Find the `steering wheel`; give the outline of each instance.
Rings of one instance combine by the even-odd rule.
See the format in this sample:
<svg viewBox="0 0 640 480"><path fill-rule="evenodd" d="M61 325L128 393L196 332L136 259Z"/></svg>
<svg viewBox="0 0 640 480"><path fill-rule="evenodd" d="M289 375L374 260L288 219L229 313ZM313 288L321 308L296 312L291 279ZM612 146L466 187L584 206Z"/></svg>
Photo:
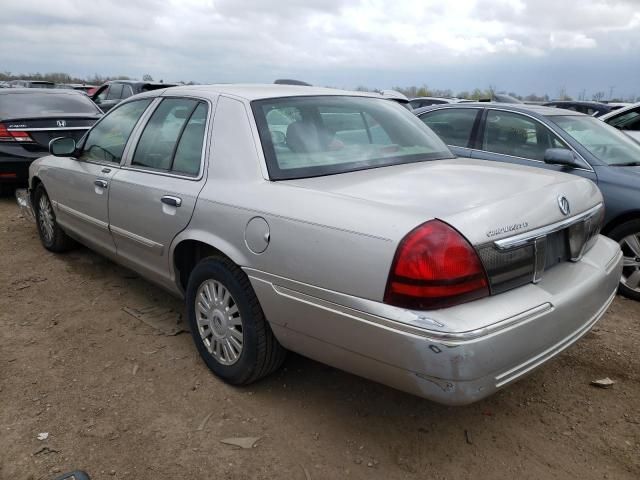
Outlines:
<svg viewBox="0 0 640 480"><path fill-rule="evenodd" d="M93 145L86 151L91 155L93 155L92 150L95 149L104 152L104 154L105 160L113 162L116 161L117 157L112 153L106 149L97 145Z"/></svg>

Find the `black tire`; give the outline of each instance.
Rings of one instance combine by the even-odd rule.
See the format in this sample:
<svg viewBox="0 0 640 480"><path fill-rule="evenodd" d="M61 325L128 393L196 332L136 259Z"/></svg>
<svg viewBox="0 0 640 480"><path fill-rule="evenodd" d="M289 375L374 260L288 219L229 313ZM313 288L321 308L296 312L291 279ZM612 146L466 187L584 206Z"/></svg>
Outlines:
<svg viewBox="0 0 640 480"><path fill-rule="evenodd" d="M33 195L34 200L33 205L37 228L42 245L48 250L57 253L65 252L75 247L75 242L62 229L58 224L50 200L46 191L42 184L38 184ZM43 198L46 199L46 204L48 208L52 223L52 229L51 234L47 233L45 228L41 219L45 213L42 209L41 202Z"/></svg>
<svg viewBox="0 0 640 480"><path fill-rule="evenodd" d="M285 359L286 351L278 342L273 333L247 277L241 269L226 257L214 256L201 260L190 274L186 294L188 319L192 337L201 356L209 368L219 377L228 383L235 385L246 385L256 381L270 374L279 368ZM242 350L234 364L228 365L219 362L209 350L202 337L197 323L196 300L199 288L208 280L216 281L227 289L238 309L241 320L243 343Z"/></svg>
<svg viewBox="0 0 640 480"><path fill-rule="evenodd" d="M617 226L609 232L608 236L612 239L619 243L626 237L633 234L640 235L640 219L634 219L636 220L631 220ZM630 299L640 301L640 291L629 288L621 282L618 291L620 294ZM628 246L621 245L623 249L623 253L627 258L633 253ZM628 277L632 273L631 269L639 267L624 267L623 271L623 275Z"/></svg>

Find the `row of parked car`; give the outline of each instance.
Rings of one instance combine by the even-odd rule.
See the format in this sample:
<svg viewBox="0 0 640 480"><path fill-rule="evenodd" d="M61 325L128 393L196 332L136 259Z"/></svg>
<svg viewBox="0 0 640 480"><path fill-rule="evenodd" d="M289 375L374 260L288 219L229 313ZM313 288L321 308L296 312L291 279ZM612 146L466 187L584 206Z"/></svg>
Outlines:
<svg viewBox="0 0 640 480"><path fill-rule="evenodd" d="M41 243L50 251L63 253L79 241L185 299L193 340L204 361L215 374L233 385L249 384L279 368L287 349L444 404L472 403L523 376L577 341L602 317L618 290L634 299L640 297L640 144L601 120L570 110L492 102L443 104L411 111L389 100L393 96L291 85L208 85L164 88L138 93L133 90L105 115L84 95L70 91L0 91L0 126L0 145L34 152L28 176L28 192L17 195L22 206L34 214ZM34 111L19 110L30 103Z"/></svg>

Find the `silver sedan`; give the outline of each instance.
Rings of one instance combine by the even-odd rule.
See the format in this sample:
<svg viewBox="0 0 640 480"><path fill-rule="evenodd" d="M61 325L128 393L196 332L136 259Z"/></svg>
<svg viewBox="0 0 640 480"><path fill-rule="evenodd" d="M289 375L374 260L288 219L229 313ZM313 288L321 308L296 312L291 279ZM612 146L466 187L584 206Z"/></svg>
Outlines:
<svg viewBox="0 0 640 480"><path fill-rule="evenodd" d="M614 297L623 264L619 245L599 234L603 213L602 195L591 181L559 173L454 157L432 131L399 104L367 94L298 86L225 85L172 88L131 97L103 117L78 144L72 139L55 139L50 146L51 155L35 161L30 170L30 197L43 247L61 253L79 242L132 269L185 300L192 335L201 356L214 373L231 384L245 385L278 369L287 349L351 372L442 403L461 404L477 401L528 373L578 340L601 318Z"/></svg>

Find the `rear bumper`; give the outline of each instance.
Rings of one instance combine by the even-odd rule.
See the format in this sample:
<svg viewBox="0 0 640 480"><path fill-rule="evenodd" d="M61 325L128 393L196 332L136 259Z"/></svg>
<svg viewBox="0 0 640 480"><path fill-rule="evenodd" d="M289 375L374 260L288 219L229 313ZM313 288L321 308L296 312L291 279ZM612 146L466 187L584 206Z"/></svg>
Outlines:
<svg viewBox="0 0 640 480"><path fill-rule="evenodd" d="M248 274L274 332L281 343L287 348L341 369L444 404L459 405L480 400L532 371L574 343L593 327L614 299L622 267L622 257L618 245L605 237L600 237L594 246L579 262L562 264L549 271L540 283L527 285L508 292L456 307L430 312L411 312L375 302L349 297L248 269Z"/></svg>

